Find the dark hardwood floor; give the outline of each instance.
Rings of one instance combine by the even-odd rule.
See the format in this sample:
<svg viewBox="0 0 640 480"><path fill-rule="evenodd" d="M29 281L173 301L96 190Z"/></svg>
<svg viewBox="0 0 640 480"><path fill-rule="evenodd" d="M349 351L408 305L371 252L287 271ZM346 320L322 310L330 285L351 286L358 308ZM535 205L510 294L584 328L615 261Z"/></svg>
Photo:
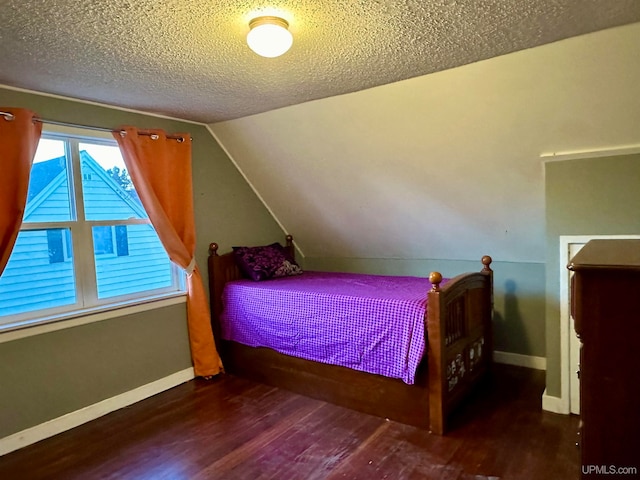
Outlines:
<svg viewBox="0 0 640 480"><path fill-rule="evenodd" d="M212 479L368 479L457 479L461 480L500 479L578 479L580 470L579 453L575 445L578 418L541 412L540 402L544 386L544 372L496 365L493 375L473 397L455 413L452 432L441 438L417 428L378 418L231 376L223 376L212 381L195 380L49 439L0 457L0 479L17 480L44 479L168 479L175 480Z"/></svg>

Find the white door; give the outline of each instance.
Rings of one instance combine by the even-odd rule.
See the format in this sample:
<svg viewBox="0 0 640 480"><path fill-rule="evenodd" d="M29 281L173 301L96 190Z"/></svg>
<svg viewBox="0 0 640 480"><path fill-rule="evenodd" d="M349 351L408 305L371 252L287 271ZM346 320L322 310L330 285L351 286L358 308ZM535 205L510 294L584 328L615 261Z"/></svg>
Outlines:
<svg viewBox="0 0 640 480"><path fill-rule="evenodd" d="M579 378L577 372L579 371L580 351L580 341L576 334L575 330L574 319L571 315L571 287L571 278L574 273L568 270L569 274L568 281L568 291L569 295L567 308L569 313L569 354L570 386L570 412L576 414L580 414L580 401ZM586 243L570 243L568 246L569 259L573 258Z"/></svg>

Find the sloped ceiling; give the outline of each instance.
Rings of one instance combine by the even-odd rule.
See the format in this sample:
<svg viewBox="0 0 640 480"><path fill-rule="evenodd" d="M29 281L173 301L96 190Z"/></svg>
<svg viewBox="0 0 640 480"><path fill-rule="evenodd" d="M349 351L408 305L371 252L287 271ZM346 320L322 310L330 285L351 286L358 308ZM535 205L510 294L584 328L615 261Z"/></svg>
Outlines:
<svg viewBox="0 0 640 480"><path fill-rule="evenodd" d="M212 130L287 232L293 233L306 257L332 257L477 260L486 253L501 261L545 263L546 247L543 154L623 149L631 145L640 150L640 62L638 54L640 23L635 23L375 88L211 125Z"/></svg>
<svg viewBox="0 0 640 480"><path fill-rule="evenodd" d="M0 84L141 110L206 123L214 123L421 76L567 38L640 20L640 3L636 0L404 0L400 1L308 0L188 0L93 0L85 3L74 0L7 0L0 9ZM288 20L295 39L292 49L280 58L264 59L251 52L244 43L250 18L264 14L277 14Z"/></svg>

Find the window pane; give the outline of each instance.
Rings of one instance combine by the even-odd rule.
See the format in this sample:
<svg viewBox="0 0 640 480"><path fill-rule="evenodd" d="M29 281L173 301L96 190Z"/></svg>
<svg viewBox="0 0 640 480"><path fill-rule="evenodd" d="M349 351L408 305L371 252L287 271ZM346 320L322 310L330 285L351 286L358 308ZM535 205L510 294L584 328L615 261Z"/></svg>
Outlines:
<svg viewBox="0 0 640 480"><path fill-rule="evenodd" d="M65 251L63 238L63 234L62 230L56 229L54 230L47 230L47 240L49 256L49 263L59 263L64 261L65 257L64 253Z"/></svg>
<svg viewBox="0 0 640 480"><path fill-rule="evenodd" d="M95 251L95 256L97 276L98 298L102 299L157 289L167 288L173 286L172 275L172 265L155 231L151 225L126 225L126 236L122 233L116 233L118 255L102 255ZM126 251L128 254L120 254Z"/></svg>
<svg viewBox="0 0 640 480"><path fill-rule="evenodd" d="M149 218L143 208L126 169L122 156L118 147L114 145L79 143L85 211L85 219L90 220L122 220L132 218Z"/></svg>
<svg viewBox="0 0 640 480"><path fill-rule="evenodd" d="M128 242L128 234L126 225L120 225L115 227L116 234L117 256L124 256L129 255Z"/></svg>
<svg viewBox="0 0 640 480"><path fill-rule="evenodd" d="M93 228L93 237L94 251L95 255L114 254L113 243L113 227L109 226L98 226Z"/></svg>
<svg viewBox="0 0 640 480"><path fill-rule="evenodd" d="M67 162L65 152L64 141L52 139L42 138L39 143L31 170L26 208L23 222L43 222L68 221L72 219L68 177Z"/></svg>
<svg viewBox="0 0 640 480"><path fill-rule="evenodd" d="M41 230L23 231L19 233L16 244L0 280L0 324L3 323L3 317L20 313L72 304L76 302L73 258L65 253L71 249L70 242L71 234L68 229Z"/></svg>

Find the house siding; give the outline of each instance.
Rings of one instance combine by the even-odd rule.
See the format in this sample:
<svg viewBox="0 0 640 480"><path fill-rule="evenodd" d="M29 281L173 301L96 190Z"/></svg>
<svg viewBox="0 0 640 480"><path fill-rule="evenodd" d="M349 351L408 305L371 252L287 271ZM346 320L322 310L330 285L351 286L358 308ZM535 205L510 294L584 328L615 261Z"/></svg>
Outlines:
<svg viewBox="0 0 640 480"><path fill-rule="evenodd" d="M110 255L103 258L98 257L96 264L98 283L98 298L104 298L132 293L139 291L168 287L172 286L172 273L168 257L150 225L127 226L128 236L129 254L125 256Z"/></svg>
<svg viewBox="0 0 640 480"><path fill-rule="evenodd" d="M26 232L21 232L8 264L0 280L0 316L6 316L25 311L30 311L75 303L75 294L73 270L72 262L49 263L46 229Z"/></svg>
<svg viewBox="0 0 640 480"><path fill-rule="evenodd" d="M52 181L50 185L37 195L35 198L28 202L25 212L23 222L62 222L71 220L71 207L69 193L69 188L67 180L66 170Z"/></svg>
<svg viewBox="0 0 640 480"><path fill-rule="evenodd" d="M140 205L138 209L130 208L129 203L134 201L126 192L114 190L114 185L110 185L106 182L113 184L106 176L94 173L92 173L90 180L83 180L83 191L85 199L85 216L87 220L96 221L129 218L149 218ZM83 171L88 167L83 164Z"/></svg>

